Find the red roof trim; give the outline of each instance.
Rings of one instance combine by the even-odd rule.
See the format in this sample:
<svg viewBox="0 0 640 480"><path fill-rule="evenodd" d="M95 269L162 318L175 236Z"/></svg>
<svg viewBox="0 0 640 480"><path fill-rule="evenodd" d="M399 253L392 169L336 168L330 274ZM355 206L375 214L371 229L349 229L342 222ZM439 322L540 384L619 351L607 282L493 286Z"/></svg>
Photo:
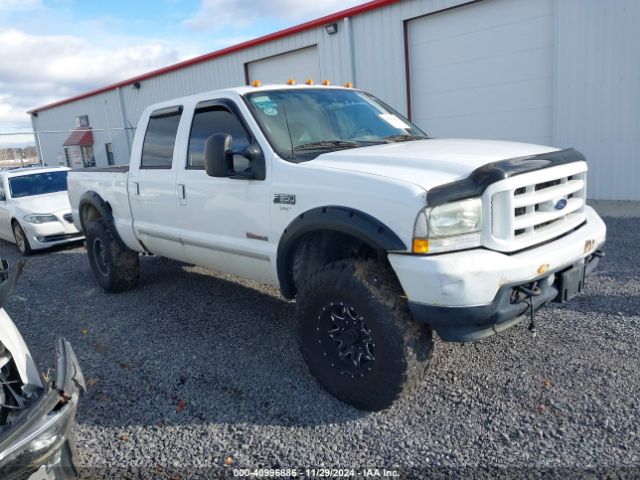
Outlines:
<svg viewBox="0 0 640 480"><path fill-rule="evenodd" d="M91 127L79 127L78 129L74 130L63 144L63 146L89 146L94 144L94 140L92 132Z"/></svg>
<svg viewBox="0 0 640 480"><path fill-rule="evenodd" d="M27 113L31 114L76 101L151 78L207 61L242 50L320 26L346 18L361 14L400 2L402 0L373 0L366 3L347 9L289 28L232 46L165 67L94 90L72 97L29 110Z"/></svg>

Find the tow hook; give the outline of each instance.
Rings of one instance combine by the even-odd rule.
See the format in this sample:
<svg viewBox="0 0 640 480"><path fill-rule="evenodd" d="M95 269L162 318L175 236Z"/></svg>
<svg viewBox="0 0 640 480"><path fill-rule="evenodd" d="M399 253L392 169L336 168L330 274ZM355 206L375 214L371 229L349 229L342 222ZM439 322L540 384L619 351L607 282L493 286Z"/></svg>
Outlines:
<svg viewBox="0 0 640 480"><path fill-rule="evenodd" d="M518 286L517 290L527 296L523 301L527 302L529 306L530 322L528 327L528 331L531 337L535 338L537 334L537 330L534 321L534 316L533 297L539 296L541 293L541 289L537 286L537 282L533 282L531 289L524 286Z"/></svg>

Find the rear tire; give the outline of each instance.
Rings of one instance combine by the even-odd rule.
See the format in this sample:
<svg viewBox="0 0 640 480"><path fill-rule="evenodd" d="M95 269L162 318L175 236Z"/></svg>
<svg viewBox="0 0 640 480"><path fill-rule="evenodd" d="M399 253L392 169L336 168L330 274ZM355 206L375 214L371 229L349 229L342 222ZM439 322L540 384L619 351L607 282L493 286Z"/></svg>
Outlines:
<svg viewBox="0 0 640 480"><path fill-rule="evenodd" d="M113 293L121 292L132 288L137 284L139 277L139 262L138 253L122 246L115 237L112 230L103 219L95 219L90 222L85 231L86 243L90 266L96 281L106 291Z"/></svg>
<svg viewBox="0 0 640 480"><path fill-rule="evenodd" d="M14 220L13 225L13 232L17 248L23 256L27 256L32 255L33 251L30 246L28 238L24 230L18 222Z"/></svg>
<svg viewBox="0 0 640 480"><path fill-rule="evenodd" d="M296 314L300 349L312 375L335 397L360 409L376 411L389 407L394 401L417 385L424 375L433 347L431 328L413 321L400 287L391 269L373 261L343 260L328 265L311 276L299 291Z"/></svg>

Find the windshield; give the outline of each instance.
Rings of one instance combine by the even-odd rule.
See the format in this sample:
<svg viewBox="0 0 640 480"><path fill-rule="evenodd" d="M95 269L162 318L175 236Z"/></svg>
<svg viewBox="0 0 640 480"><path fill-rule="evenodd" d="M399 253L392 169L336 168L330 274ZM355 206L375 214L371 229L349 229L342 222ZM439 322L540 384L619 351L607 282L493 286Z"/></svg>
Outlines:
<svg viewBox="0 0 640 480"><path fill-rule="evenodd" d="M58 171L38 173L13 177L9 179L9 185L12 198L17 198L59 192L67 190L67 177L68 171Z"/></svg>
<svg viewBox="0 0 640 480"><path fill-rule="evenodd" d="M247 102L254 116L274 149L282 158L297 162L310 160L327 151L386 143L429 138L423 132L395 111L371 95L355 90L327 89L294 89L265 91L246 94Z"/></svg>

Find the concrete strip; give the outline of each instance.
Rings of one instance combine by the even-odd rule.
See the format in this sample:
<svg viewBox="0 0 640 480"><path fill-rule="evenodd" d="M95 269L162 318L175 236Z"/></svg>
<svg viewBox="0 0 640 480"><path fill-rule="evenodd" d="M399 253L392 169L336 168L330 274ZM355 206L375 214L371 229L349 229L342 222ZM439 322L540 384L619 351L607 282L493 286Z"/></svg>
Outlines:
<svg viewBox="0 0 640 480"><path fill-rule="evenodd" d="M602 200L588 200L588 204L594 208L602 217L614 217L621 218L640 217L640 201L624 201Z"/></svg>

